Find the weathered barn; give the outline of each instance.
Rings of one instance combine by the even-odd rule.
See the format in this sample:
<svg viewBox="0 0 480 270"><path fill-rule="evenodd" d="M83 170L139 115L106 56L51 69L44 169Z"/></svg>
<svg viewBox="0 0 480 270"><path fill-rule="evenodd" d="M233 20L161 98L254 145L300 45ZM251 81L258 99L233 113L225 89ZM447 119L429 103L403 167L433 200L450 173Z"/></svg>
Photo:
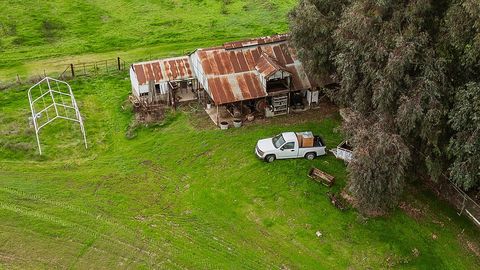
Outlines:
<svg viewBox="0 0 480 270"><path fill-rule="evenodd" d="M247 114L258 113L268 117L288 113L292 109L305 109L318 102L318 94L319 86L307 76L302 64L298 59L294 49L288 45L288 35L284 34L235 42L230 42L217 47L198 49L187 56L135 64L131 68L132 91L135 96L150 98L149 95L156 95L161 100L168 100L173 95L171 82L187 82L193 92L197 91L206 93L200 101L206 104L207 110L213 121L218 124L222 118L227 118L224 112L228 112L232 117L239 118Z"/></svg>
<svg viewBox="0 0 480 270"><path fill-rule="evenodd" d="M196 78L191 69L190 59L187 55L182 57L170 58L133 64L130 69L130 75L132 87L132 92L135 97L140 100L145 99L152 103L164 102L167 103L175 103L175 101L190 100L197 98L195 94L199 87ZM172 98L177 95L177 99Z"/></svg>

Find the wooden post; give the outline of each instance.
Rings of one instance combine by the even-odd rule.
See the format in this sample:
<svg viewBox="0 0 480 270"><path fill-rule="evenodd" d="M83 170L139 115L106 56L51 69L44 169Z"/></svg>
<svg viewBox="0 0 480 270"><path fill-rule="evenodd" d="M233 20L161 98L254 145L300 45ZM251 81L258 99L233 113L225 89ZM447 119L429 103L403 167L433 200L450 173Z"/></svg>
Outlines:
<svg viewBox="0 0 480 270"><path fill-rule="evenodd" d="M171 84L169 84L170 87L171 97L170 96L171 102L170 104L173 108L175 112L176 110L176 95L175 90L172 86L171 88Z"/></svg>
<svg viewBox="0 0 480 270"><path fill-rule="evenodd" d="M242 120L243 122L243 100L241 100L240 103L240 108L241 106L240 111Z"/></svg>
<svg viewBox="0 0 480 270"><path fill-rule="evenodd" d="M16 78L17 76L17 83L19 83L19 85L21 81L20 80L19 74L17 74Z"/></svg>
<svg viewBox="0 0 480 270"><path fill-rule="evenodd" d="M310 90L306 90L308 91L307 93L307 95L309 91L310 92L309 109L311 109L312 100L313 96L313 92Z"/></svg>
<svg viewBox="0 0 480 270"><path fill-rule="evenodd" d="M287 114L291 113L290 112L290 106L291 96L291 92L290 89L288 93L287 106Z"/></svg>
<svg viewBox="0 0 480 270"><path fill-rule="evenodd" d="M120 57L117 57L117 62L118 70L121 70L121 64Z"/></svg>
<svg viewBox="0 0 480 270"><path fill-rule="evenodd" d="M70 64L71 74L73 79L75 77L74 66L73 64Z"/></svg>
<svg viewBox="0 0 480 270"><path fill-rule="evenodd" d="M265 97L264 100L265 107L263 113L263 114L266 118L266 108L269 107L267 100L267 97Z"/></svg>
<svg viewBox="0 0 480 270"><path fill-rule="evenodd" d="M215 124L219 125L219 112L218 105L216 105L216 121L217 123Z"/></svg>

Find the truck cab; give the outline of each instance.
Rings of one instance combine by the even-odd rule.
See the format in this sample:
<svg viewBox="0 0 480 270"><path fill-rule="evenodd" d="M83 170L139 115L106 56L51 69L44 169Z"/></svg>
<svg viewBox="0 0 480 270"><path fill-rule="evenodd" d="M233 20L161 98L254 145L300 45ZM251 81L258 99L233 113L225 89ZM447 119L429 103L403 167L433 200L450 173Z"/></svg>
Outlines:
<svg viewBox="0 0 480 270"><path fill-rule="evenodd" d="M308 131L306 132L285 132L271 138L262 139L258 141L255 150L257 157L268 162L272 162L277 159L301 158L305 158L309 160L313 160L316 157L326 154L326 147L321 137L313 135L314 134Z"/></svg>

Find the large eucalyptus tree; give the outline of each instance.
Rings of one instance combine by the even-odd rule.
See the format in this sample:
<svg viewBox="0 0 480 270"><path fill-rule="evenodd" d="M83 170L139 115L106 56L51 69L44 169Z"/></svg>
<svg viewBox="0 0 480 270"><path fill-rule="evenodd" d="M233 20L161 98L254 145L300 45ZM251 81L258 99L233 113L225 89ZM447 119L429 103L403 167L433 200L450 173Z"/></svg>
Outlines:
<svg viewBox="0 0 480 270"><path fill-rule="evenodd" d="M366 211L384 211L396 205L409 172L426 172L434 179L451 168L452 177L467 189L479 184L479 160L478 104L465 105L466 99L478 99L477 85L471 83L479 80L479 4L477 0L422 0L410 1L388 0L301 0L299 4L290 14L291 28L291 41L298 50L300 57L313 77L320 78L326 74L336 74L340 82L341 88L326 92L338 105L352 110L355 121L344 124L344 130L354 143L356 160L349 165L350 179L350 189L361 203L361 208ZM463 111L464 119L459 118L459 110ZM472 143L462 144L467 137Z"/></svg>

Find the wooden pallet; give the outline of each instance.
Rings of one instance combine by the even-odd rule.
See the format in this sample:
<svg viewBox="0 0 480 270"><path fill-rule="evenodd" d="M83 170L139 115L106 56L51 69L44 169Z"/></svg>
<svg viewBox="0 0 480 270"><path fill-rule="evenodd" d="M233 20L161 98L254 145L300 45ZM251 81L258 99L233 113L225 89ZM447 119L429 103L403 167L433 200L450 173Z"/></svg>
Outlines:
<svg viewBox="0 0 480 270"><path fill-rule="evenodd" d="M335 177L328 174L316 168L312 168L309 172L308 176L312 179L328 187L330 187L334 184L335 180Z"/></svg>

